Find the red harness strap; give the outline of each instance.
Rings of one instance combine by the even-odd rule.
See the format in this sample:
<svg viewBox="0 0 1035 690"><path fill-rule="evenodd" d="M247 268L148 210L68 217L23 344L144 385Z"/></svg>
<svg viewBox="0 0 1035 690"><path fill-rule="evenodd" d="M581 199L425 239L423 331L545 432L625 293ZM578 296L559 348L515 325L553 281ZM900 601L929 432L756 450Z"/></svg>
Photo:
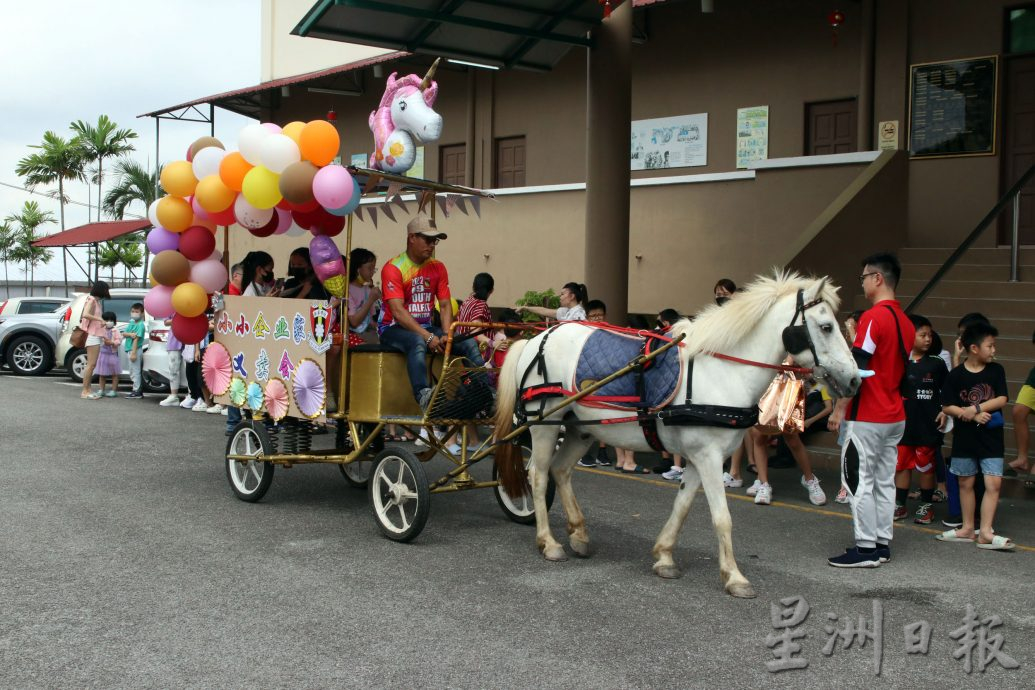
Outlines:
<svg viewBox="0 0 1035 690"><path fill-rule="evenodd" d="M787 372L791 372L805 376L810 375L814 372L812 368L789 365L783 364L775 365L757 361L744 359L720 353L707 353L712 357L741 364Z"/></svg>

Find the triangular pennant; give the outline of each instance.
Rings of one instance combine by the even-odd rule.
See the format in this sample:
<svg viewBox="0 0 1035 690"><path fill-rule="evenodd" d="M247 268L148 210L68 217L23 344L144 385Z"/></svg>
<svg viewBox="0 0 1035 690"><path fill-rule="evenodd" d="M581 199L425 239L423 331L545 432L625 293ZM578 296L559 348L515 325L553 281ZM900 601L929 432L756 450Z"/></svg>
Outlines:
<svg viewBox="0 0 1035 690"><path fill-rule="evenodd" d="M358 220L362 221L364 220L363 215L363 211L362 206L357 206L354 212L355 215Z"/></svg>
<svg viewBox="0 0 1035 690"><path fill-rule="evenodd" d="M386 195L386 199L390 200L398 194L402 188L402 183L393 181L388 184Z"/></svg>
<svg viewBox="0 0 1035 690"><path fill-rule="evenodd" d="M392 202L401 208L404 213L409 214L408 208L406 204L401 195L397 195L393 198Z"/></svg>
<svg viewBox="0 0 1035 690"><path fill-rule="evenodd" d="M437 198L437 202L444 216L448 218L449 216L449 210L447 200L447 198L441 196Z"/></svg>
<svg viewBox="0 0 1035 690"><path fill-rule="evenodd" d="M465 200L465 196L458 196L456 202L457 206L464 215L469 215L466 207Z"/></svg>
<svg viewBox="0 0 1035 690"><path fill-rule="evenodd" d="M377 226L377 206L371 206L368 210L369 219L376 229Z"/></svg>
<svg viewBox="0 0 1035 690"><path fill-rule="evenodd" d="M396 219L392 210L390 204L386 203L380 207L382 213L390 218L392 222L396 222Z"/></svg>
<svg viewBox="0 0 1035 690"><path fill-rule="evenodd" d="M469 198L473 209L478 217L480 218L480 205L481 199L477 196L473 196Z"/></svg>
<svg viewBox="0 0 1035 690"><path fill-rule="evenodd" d="M458 195L454 194L447 194L446 197L447 217L448 215L448 211L452 211L456 205L458 197Z"/></svg>
<svg viewBox="0 0 1035 690"><path fill-rule="evenodd" d="M363 194L367 194L376 188L382 179L380 175L373 173L368 177L367 182L363 189Z"/></svg>
<svg viewBox="0 0 1035 690"><path fill-rule="evenodd" d="M418 214L425 212L428 205L435 197L435 193L430 191L422 191L420 195L418 210Z"/></svg>

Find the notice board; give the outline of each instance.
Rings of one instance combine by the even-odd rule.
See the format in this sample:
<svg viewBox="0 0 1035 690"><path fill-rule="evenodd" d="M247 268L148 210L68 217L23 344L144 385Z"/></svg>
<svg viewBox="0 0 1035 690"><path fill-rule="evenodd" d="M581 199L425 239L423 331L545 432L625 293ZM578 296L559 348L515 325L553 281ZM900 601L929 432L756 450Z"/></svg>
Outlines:
<svg viewBox="0 0 1035 690"><path fill-rule="evenodd" d="M912 157L964 156L969 155L995 155L997 95L997 56L985 56L941 62L911 65L909 129L909 150Z"/></svg>

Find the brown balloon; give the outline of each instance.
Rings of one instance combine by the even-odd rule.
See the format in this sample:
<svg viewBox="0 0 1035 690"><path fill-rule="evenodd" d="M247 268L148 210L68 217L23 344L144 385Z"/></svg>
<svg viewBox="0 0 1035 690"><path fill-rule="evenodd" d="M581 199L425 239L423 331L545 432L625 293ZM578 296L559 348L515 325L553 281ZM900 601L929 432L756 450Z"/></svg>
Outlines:
<svg viewBox="0 0 1035 690"><path fill-rule="evenodd" d="M280 176L279 189L284 199L293 204L305 204L313 199L313 179L320 168L308 161L299 161L288 166Z"/></svg>
<svg viewBox="0 0 1035 690"><path fill-rule="evenodd" d="M225 150L225 146L216 138L209 136L202 136L191 144L188 150L187 159L192 161L197 152L204 148L211 147L216 147Z"/></svg>
<svg viewBox="0 0 1035 690"><path fill-rule="evenodd" d="M172 250L164 250L155 256L151 264L151 272L154 279L157 283L170 287L174 287L189 280L190 276L190 265L188 259L178 251Z"/></svg>

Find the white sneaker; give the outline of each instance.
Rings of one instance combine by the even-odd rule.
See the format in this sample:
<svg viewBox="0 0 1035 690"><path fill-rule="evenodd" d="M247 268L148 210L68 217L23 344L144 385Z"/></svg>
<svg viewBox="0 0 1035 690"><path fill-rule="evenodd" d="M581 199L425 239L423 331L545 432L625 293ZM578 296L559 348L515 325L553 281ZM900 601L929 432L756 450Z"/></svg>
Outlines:
<svg viewBox="0 0 1035 690"><path fill-rule="evenodd" d="M769 483L760 483L756 490L754 501L755 504L760 505L768 505L771 503L772 491L771 487Z"/></svg>
<svg viewBox="0 0 1035 690"><path fill-rule="evenodd" d="M206 413L209 409L209 407L204 401L199 399L191 409L194 412Z"/></svg>
<svg viewBox="0 0 1035 690"><path fill-rule="evenodd" d="M673 466L672 468L662 474L662 477L667 480L674 480L681 479L684 473L684 469L679 467Z"/></svg>
<svg viewBox="0 0 1035 690"><path fill-rule="evenodd" d="M177 406L180 404L180 400L178 396L170 394L167 398L162 400L159 404L160 406L169 407Z"/></svg>
<svg viewBox="0 0 1035 690"><path fill-rule="evenodd" d="M746 490L746 494L750 496L755 496L759 488L763 485L757 478L752 485Z"/></svg>
<svg viewBox="0 0 1035 690"><path fill-rule="evenodd" d="M188 396L180 403L180 407L184 409L193 409L198 400Z"/></svg>
<svg viewBox="0 0 1035 690"><path fill-rule="evenodd" d="M454 443L447 446L447 449L452 455L459 456L462 454L462 449L459 443Z"/></svg>
<svg viewBox="0 0 1035 690"><path fill-rule="evenodd" d="M835 502L841 504L845 504L849 503L849 498L847 493L847 489L843 484L835 498Z"/></svg>
<svg viewBox="0 0 1035 690"><path fill-rule="evenodd" d="M801 484L808 492L810 502L814 505L823 505L827 502L827 498L820 486L819 478L814 475L811 480L806 480L804 476L801 477Z"/></svg>
<svg viewBox="0 0 1035 690"><path fill-rule="evenodd" d="M219 412L222 416L228 416L228 408L222 406ZM221 407L218 404L217 407Z"/></svg>
<svg viewBox="0 0 1035 690"><path fill-rule="evenodd" d="M734 478L729 472L723 472L723 483L724 487L729 488L740 488L743 484L743 480L740 478Z"/></svg>
<svg viewBox="0 0 1035 690"><path fill-rule="evenodd" d="M218 403L213 403L213 405L207 407L206 413L211 414L220 414L224 413L224 409L222 405Z"/></svg>

